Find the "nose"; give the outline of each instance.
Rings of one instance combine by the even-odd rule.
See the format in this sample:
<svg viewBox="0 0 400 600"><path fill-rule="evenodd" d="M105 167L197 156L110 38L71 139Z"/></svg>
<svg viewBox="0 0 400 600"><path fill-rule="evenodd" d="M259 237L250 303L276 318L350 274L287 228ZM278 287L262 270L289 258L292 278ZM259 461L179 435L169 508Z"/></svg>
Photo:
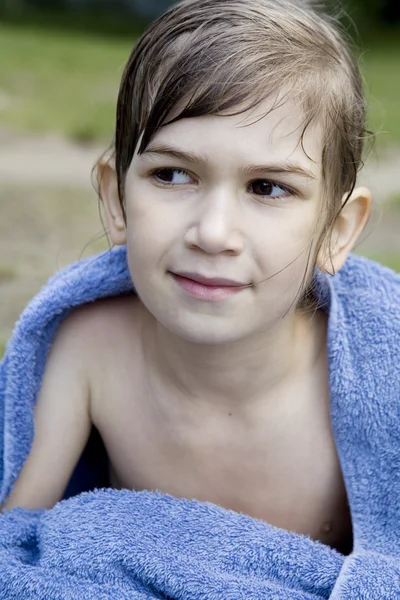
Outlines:
<svg viewBox="0 0 400 600"><path fill-rule="evenodd" d="M240 219L240 208L233 192L225 189L219 189L199 199L199 207L194 220L185 235L185 244L190 248L195 249L199 249L208 254L216 254L225 253L231 255L238 255L243 251L244 245L244 240L242 232L239 225Z"/></svg>

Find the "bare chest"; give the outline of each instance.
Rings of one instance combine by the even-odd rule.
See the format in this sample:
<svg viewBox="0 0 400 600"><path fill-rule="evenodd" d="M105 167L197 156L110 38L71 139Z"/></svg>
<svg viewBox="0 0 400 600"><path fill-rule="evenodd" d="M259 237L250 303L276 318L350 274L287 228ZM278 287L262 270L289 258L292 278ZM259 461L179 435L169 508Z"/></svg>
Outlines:
<svg viewBox="0 0 400 600"><path fill-rule="evenodd" d="M283 403L280 409L271 414L263 412L251 419L242 419L233 412L204 417L200 416L175 421L170 415L156 414L144 404L121 395L117 403L102 403L103 408L96 416L96 422L106 447L110 465L110 480L113 487L140 490L158 490L179 497L211 502L232 510L244 513L279 527L306 535L345 552L351 541L351 523L345 490L330 424L328 401L321 398L289 405Z"/></svg>

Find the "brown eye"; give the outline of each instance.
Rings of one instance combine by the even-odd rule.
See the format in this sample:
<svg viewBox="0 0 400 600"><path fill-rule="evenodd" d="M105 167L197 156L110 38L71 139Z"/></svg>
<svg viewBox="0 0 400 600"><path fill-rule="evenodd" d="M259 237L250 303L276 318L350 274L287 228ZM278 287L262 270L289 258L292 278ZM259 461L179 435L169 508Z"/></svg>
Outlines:
<svg viewBox="0 0 400 600"><path fill-rule="evenodd" d="M258 180L254 182L251 185L253 189L253 193L261 195L269 195L272 193L274 185L269 181L262 180Z"/></svg>
<svg viewBox="0 0 400 600"><path fill-rule="evenodd" d="M160 169L155 172L156 177L160 180L166 182L172 182L174 173L172 169Z"/></svg>
<svg viewBox="0 0 400 600"><path fill-rule="evenodd" d="M160 182L173 185L177 184L181 184L190 183L191 179L189 175L186 171L180 169L174 168L162 168L156 170L153 174L156 179Z"/></svg>
<svg viewBox="0 0 400 600"><path fill-rule="evenodd" d="M268 180L263 180L261 179L253 181L250 185L249 188L250 193L261 196L277 198L275 197L282 197L286 196L290 194L289 190L280 185Z"/></svg>

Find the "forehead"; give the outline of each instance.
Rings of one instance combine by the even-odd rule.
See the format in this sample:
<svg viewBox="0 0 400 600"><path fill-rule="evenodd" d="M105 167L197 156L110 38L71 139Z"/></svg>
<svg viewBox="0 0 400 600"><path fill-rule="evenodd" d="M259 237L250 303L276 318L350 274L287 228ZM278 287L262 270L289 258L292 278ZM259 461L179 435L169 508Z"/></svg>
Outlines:
<svg viewBox="0 0 400 600"><path fill-rule="evenodd" d="M321 169L322 149L322 128L319 122L312 123L305 129L306 121L304 111L294 101L287 101L276 107L270 100L266 100L255 108L233 115L211 115L182 119L160 128L152 139L170 145L176 145L188 151L196 152L221 163L237 161L242 167L248 163L259 163L261 159L276 160L292 160L308 169L318 178Z"/></svg>

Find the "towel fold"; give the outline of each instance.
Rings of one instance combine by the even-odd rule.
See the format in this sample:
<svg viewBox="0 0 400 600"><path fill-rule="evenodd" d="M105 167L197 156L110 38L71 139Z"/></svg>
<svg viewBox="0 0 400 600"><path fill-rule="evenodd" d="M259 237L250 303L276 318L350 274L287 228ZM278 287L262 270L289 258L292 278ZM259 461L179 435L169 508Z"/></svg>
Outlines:
<svg viewBox="0 0 400 600"><path fill-rule="evenodd" d="M191 600L205 598L276 600L313 600L328 598L343 563L343 556L321 544L210 504L175 499L169 496L145 492L98 490L63 501L49 511L29 511L17 509L4 516L0 531L0 571L5 582L0 584L1 598L79 598L123 598L167 598Z"/></svg>

